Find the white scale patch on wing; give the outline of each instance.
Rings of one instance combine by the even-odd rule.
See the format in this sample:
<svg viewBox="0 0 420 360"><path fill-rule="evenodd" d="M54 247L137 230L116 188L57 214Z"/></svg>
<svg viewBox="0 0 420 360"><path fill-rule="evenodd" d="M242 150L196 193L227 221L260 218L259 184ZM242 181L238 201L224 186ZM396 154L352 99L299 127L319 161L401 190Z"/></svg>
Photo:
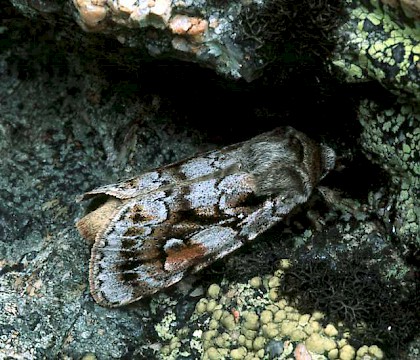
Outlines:
<svg viewBox="0 0 420 360"><path fill-rule="evenodd" d="M173 183L175 180L170 174L166 173L161 173L154 171L156 172L150 172L145 174L145 175L138 178L138 181L135 187L131 193L126 195L130 195L130 197L136 197L147 193L152 192L160 188L163 184L168 183Z"/></svg>
<svg viewBox="0 0 420 360"><path fill-rule="evenodd" d="M255 188L252 176L246 173L238 173L236 174L232 174L227 176L221 180L217 187L217 191L220 193L219 207L225 214L234 216L238 216L238 210L236 207L239 203L245 199L249 194L253 194L255 192Z"/></svg>
<svg viewBox="0 0 420 360"><path fill-rule="evenodd" d="M164 200L166 196L164 192L158 191L146 195L145 197L138 199L131 200L123 206L116 216L114 221L111 223L104 236L115 241L119 238L123 237L128 228L133 227L140 227L146 230L148 226L159 224L163 222L167 219L168 213ZM141 220L135 220L137 215ZM114 245L111 242L110 245Z"/></svg>
<svg viewBox="0 0 420 360"><path fill-rule="evenodd" d="M102 301L106 301L109 306L123 305L131 302L138 297L142 297L141 289L134 287L129 283L121 281L120 272L100 272L95 279L95 291L97 295ZM184 276L184 272L176 273L164 273L160 267L156 267L156 264L148 264L144 265L141 265L133 271L130 272L138 276L136 280L138 283L150 289L158 289L169 286L178 281ZM152 291L148 294L152 293L157 291Z"/></svg>
<svg viewBox="0 0 420 360"><path fill-rule="evenodd" d="M241 241L234 237L237 233L236 231L228 227L214 225L204 229L191 237L189 243L193 245L197 244L205 247L207 251L206 254L217 254L224 249L231 249L232 247L236 248L234 244L237 243L238 247L242 245Z"/></svg>
<svg viewBox="0 0 420 360"><path fill-rule="evenodd" d="M185 163L180 166L180 171L184 174L187 179L194 180L194 179L209 175L215 171L214 167L212 166L213 160L205 157L203 158L196 158L192 159Z"/></svg>
<svg viewBox="0 0 420 360"><path fill-rule="evenodd" d="M210 153L203 157L194 158L180 165L180 171L184 174L187 179L191 180L198 179L204 177L209 176L220 170L226 169L238 163L237 152L233 152L229 154L224 154L220 152L217 151Z"/></svg>
<svg viewBox="0 0 420 360"><path fill-rule="evenodd" d="M101 272L97 274L94 280L95 292L101 301L106 301L112 304L124 304L129 302L133 299L134 293L133 288L124 284L115 274L108 272Z"/></svg>
<svg viewBox="0 0 420 360"><path fill-rule="evenodd" d="M203 208L208 208L214 206L218 204L218 198L219 194L216 188L217 179L210 179L190 184L190 191L185 197L190 203L192 209L196 209L198 211Z"/></svg>
<svg viewBox="0 0 420 360"><path fill-rule="evenodd" d="M243 244L240 238L237 237L237 231L229 227L226 227L214 225L207 228L192 236L190 242L202 246L206 251L202 261L195 265L192 271L197 272L210 264L216 260L221 258L241 247Z"/></svg>
<svg viewBox="0 0 420 360"><path fill-rule="evenodd" d="M241 229L239 235L244 237L248 239L248 240L252 240L263 231L267 230L272 226L280 221L281 217L274 215L274 204L272 200L268 200L263 203L263 205L243 220L240 225Z"/></svg>

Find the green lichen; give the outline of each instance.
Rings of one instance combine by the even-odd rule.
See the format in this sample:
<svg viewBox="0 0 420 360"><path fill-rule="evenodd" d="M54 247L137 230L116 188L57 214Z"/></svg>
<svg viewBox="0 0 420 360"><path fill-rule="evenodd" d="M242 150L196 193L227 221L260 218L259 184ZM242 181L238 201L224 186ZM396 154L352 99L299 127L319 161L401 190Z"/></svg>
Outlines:
<svg viewBox="0 0 420 360"><path fill-rule="evenodd" d="M213 299L217 299L219 295L220 291L220 287L216 284L214 284L209 287L208 292L209 297Z"/></svg>
<svg viewBox="0 0 420 360"><path fill-rule="evenodd" d="M395 20L390 12L384 11L384 7L377 4L370 6L365 6L358 1L352 0L347 0L347 8L349 12L349 17L347 21L339 30L340 35L332 64L342 70L348 82L357 82L375 79L388 89L394 93L418 101L420 100L420 73L417 66L420 60L420 31L415 27L411 27Z"/></svg>
<svg viewBox="0 0 420 360"><path fill-rule="evenodd" d="M381 166L390 174L394 191L396 218L394 225L398 236L405 245L414 244L416 248L420 247L419 225L420 219L420 205L419 201L420 185L420 111L413 106L396 104L391 108L384 109L374 102L365 100L360 104L359 119L363 127L361 139L361 144L368 157Z"/></svg>

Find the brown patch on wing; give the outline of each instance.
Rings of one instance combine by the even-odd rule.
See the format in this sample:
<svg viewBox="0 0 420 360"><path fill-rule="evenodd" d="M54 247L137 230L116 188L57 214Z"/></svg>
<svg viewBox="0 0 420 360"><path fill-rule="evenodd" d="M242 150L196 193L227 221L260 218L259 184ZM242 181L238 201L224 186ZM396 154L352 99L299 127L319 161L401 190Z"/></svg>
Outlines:
<svg viewBox="0 0 420 360"><path fill-rule="evenodd" d="M83 238L84 238L93 244L97 234L104 230L108 225L112 219L114 214L123 201L115 198L111 198L95 210L89 213L81 219L76 223L76 227Z"/></svg>
<svg viewBox="0 0 420 360"><path fill-rule="evenodd" d="M139 236L143 235L145 231L144 230L142 227L130 227L124 232L123 236L128 236L126 237L133 236Z"/></svg>
<svg viewBox="0 0 420 360"><path fill-rule="evenodd" d="M182 244L178 246L171 247L166 250L167 257L166 258L164 267L166 271L181 271L195 264L203 259L208 251L202 244L198 244L188 245Z"/></svg>
<svg viewBox="0 0 420 360"><path fill-rule="evenodd" d="M131 213L129 217L133 222L134 223L140 223L145 221L149 221L153 219L153 216L152 216L145 214L143 207L137 204L135 204L130 211L130 213Z"/></svg>

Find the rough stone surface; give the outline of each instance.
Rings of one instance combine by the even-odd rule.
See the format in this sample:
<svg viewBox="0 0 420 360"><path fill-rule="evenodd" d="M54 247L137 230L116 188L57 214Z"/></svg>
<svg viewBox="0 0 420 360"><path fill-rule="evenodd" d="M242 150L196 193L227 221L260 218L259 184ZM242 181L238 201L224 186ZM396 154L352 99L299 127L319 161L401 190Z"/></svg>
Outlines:
<svg viewBox="0 0 420 360"><path fill-rule="evenodd" d="M147 328L153 326L143 321L151 316L146 306L132 309L111 310L95 306L90 297L87 280L89 253L89 245L81 239L74 226L75 220L83 214L83 208L74 201L76 196L98 185L135 174L140 169L151 168L190 155L197 150L199 136L170 126L170 119L158 116L159 97L152 94L133 100L126 98L114 87L111 96L104 95L108 85L78 62L79 58L55 59L61 66L51 67L38 58L34 67L30 59L44 46L32 48L31 41L19 44L20 59L13 46L0 54L0 155L0 199L0 358L33 359L81 358L85 353L92 352L100 359L120 359L145 343ZM14 37L16 29L8 28L10 38ZM165 123L166 132L160 130Z"/></svg>
<svg viewBox="0 0 420 360"><path fill-rule="evenodd" d="M365 100L361 103L358 118L363 128L361 143L363 149L369 158L390 173L395 193L394 198L395 220L393 226L404 246L420 246L420 230L419 226L420 212L419 185L420 143L419 131L420 87L420 28L418 16L414 13L418 2L411 2L409 6L411 10L407 9L408 2L368 1L360 2L348 0L347 5L349 16L347 21L337 30L343 36L339 38L332 64L345 74L346 82L365 82L374 80L396 96L397 100L389 98L383 102L378 95L375 99Z"/></svg>
<svg viewBox="0 0 420 360"><path fill-rule="evenodd" d="M418 248L420 244L420 199L418 195L420 191L420 116L417 109L407 104L396 104L390 108L382 108L375 102L363 101L360 106L359 119L363 125L362 140L363 148L371 159L380 164L389 172L395 193L393 208L395 209L394 231L403 242L405 247L412 246Z"/></svg>
<svg viewBox="0 0 420 360"><path fill-rule="evenodd" d="M161 350L162 359L179 359L188 353L197 358L210 359L218 356L227 358L244 347L249 358L270 358L281 355L286 359L295 359L290 354L297 351L304 343L312 358L328 360L345 347L354 355L345 358L370 360L401 357L396 353L390 353L404 337L405 330L417 328L415 319L409 326L404 319L393 323L394 330L386 330L373 324L388 323L388 311L379 298L384 299L385 293L376 300L369 295L368 277L373 284L378 280L373 273L366 273L365 262L376 263L388 280L402 275L408 270L384 239L385 233L371 221L367 220L350 226L343 220L323 234L327 239L327 244L323 243L320 236L307 233L299 239L304 243L310 241L301 247L304 253L302 261L312 252L318 254L311 260L311 266L316 267L330 257L351 257L353 247L364 248L368 251L357 259L359 267L344 269L332 261L329 274L325 272L312 281L325 282L325 292L346 293L351 296L329 305L315 295L311 296L311 303L323 303L329 314L313 310L306 313L299 309L299 300L287 298L287 289L283 284L288 274L296 274L306 289L311 281L311 274L298 273L292 259L282 259L276 264L274 273L262 273L259 286L253 286L253 277L247 283L244 278L235 282L225 277L220 283L220 291L217 297L206 296L199 300L192 315L186 322L174 311L168 311L159 324L158 334L164 344ZM415 310L395 298L395 304L388 303L393 312L407 312ZM358 316L365 314L363 331L348 322L354 314ZM251 264L254 259L251 250L242 260ZM227 275L237 266L228 260ZM343 276L337 283L333 280L336 275ZM308 288L308 291L324 291L319 289ZM369 313L375 313L374 317L369 318ZM273 246L283 247L279 242ZM347 283L343 287L338 282Z"/></svg>
<svg viewBox="0 0 420 360"><path fill-rule="evenodd" d="M252 78L255 66L251 63L247 63L254 49L247 49L238 43L238 35L234 29L237 25L239 15L244 4L236 2L228 2L224 4L215 2L162 0L150 1L145 0L135 1L126 0L122 1L71 0L63 2L54 1L40 2L18 0L14 2L16 7L29 16L41 15L48 16L56 15L62 17L64 22L76 22L85 31L110 35L128 47L137 47L145 50L155 57L171 57L196 62L215 69L219 72L235 78L248 77Z"/></svg>

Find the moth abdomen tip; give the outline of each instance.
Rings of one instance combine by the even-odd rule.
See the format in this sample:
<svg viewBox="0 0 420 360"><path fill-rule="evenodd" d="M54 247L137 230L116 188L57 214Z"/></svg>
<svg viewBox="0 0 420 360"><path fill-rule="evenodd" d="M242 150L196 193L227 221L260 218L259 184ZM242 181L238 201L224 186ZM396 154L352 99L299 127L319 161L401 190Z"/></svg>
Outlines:
<svg viewBox="0 0 420 360"><path fill-rule="evenodd" d="M76 227L82 237L91 242L94 241L98 233L104 229L109 223L112 219L112 216L118 207L121 202L119 199L111 198L95 210L87 214L76 223Z"/></svg>

